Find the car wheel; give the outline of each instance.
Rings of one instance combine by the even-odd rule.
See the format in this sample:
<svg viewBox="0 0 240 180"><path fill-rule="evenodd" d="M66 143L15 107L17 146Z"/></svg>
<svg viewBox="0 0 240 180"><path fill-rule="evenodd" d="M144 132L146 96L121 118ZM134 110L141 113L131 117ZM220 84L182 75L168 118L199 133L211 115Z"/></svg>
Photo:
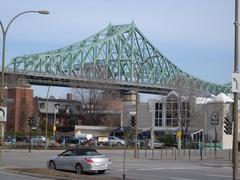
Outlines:
<svg viewBox="0 0 240 180"><path fill-rule="evenodd" d="M78 174L82 174L83 172L83 168L81 164L79 163L77 164L75 170L76 168L76 173Z"/></svg>
<svg viewBox="0 0 240 180"><path fill-rule="evenodd" d="M119 142L117 144L118 147L122 146L122 144L123 143Z"/></svg>
<svg viewBox="0 0 240 180"><path fill-rule="evenodd" d="M100 174L103 174L107 171L105 170L98 170L99 175Z"/></svg>
<svg viewBox="0 0 240 180"><path fill-rule="evenodd" d="M56 166L54 161L50 161L49 164L49 169L54 170L56 169Z"/></svg>

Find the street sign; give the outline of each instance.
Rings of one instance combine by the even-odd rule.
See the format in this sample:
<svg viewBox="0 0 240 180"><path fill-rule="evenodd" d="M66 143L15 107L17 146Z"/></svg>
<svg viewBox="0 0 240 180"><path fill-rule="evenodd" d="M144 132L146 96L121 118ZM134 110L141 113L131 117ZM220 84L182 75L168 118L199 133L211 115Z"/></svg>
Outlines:
<svg viewBox="0 0 240 180"><path fill-rule="evenodd" d="M240 83L239 85L240 81L240 74L238 73L233 73L232 76L232 92L238 92L239 94L240 90Z"/></svg>
<svg viewBox="0 0 240 180"><path fill-rule="evenodd" d="M218 125L219 121L219 113L217 112L212 112L211 117L211 124L214 125Z"/></svg>
<svg viewBox="0 0 240 180"><path fill-rule="evenodd" d="M226 116L224 119L225 119L224 122L224 130L225 134L230 135L232 135L232 120L231 120L228 112Z"/></svg>
<svg viewBox="0 0 240 180"><path fill-rule="evenodd" d="M7 120L7 107L0 107L0 122L6 122Z"/></svg>

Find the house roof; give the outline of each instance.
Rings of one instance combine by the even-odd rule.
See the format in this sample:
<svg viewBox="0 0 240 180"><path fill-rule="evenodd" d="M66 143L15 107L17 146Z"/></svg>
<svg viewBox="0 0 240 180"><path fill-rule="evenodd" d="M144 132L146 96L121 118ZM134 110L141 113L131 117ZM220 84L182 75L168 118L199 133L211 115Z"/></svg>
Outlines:
<svg viewBox="0 0 240 180"><path fill-rule="evenodd" d="M212 98L210 102L209 100L210 104L212 102L217 102L228 103L232 103L233 101L233 99L225 94L223 93L221 93L219 94L213 98Z"/></svg>

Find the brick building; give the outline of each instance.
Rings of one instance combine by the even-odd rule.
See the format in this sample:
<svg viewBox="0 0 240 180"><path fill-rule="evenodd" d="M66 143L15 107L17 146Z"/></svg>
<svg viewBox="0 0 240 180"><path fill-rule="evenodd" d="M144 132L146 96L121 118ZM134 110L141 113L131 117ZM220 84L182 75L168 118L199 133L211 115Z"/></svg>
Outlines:
<svg viewBox="0 0 240 180"><path fill-rule="evenodd" d="M28 130L28 117L31 116L34 110L33 105L33 89L30 87L13 87L7 89L7 98L9 101L7 104L8 111L7 112L6 132L6 133L13 132L27 132Z"/></svg>
<svg viewBox="0 0 240 180"><path fill-rule="evenodd" d="M121 112L122 103L120 100L112 99L107 101L108 106L104 106L105 110L97 111L95 113L98 118L97 121L93 121L95 124L89 121L88 108L83 106L80 101L74 100L72 94L67 94L67 99L57 99L53 97L45 98L33 97L33 89L29 86L25 86L23 87L13 87L6 89L5 98L8 99L7 108L7 121L5 127L5 134L20 132L24 132L25 133L29 132L28 121L30 116L36 118L37 122L37 130L41 133L45 132L46 116L47 114L48 118L48 129L51 133L53 127L54 119L55 119L57 126L57 131L67 132L74 132L75 125L90 125L99 126L103 125L108 126L111 121L111 125L116 127L120 126ZM56 104L59 107L56 111Z"/></svg>

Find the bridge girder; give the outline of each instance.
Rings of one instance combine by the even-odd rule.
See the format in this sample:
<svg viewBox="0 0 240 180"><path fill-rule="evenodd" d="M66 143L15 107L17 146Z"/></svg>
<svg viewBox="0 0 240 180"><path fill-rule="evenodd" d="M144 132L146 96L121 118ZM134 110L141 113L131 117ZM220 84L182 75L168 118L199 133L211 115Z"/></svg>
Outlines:
<svg viewBox="0 0 240 180"><path fill-rule="evenodd" d="M30 83L35 84L39 83L41 79L39 76L40 74L49 75L54 79L54 77L65 77L65 80L70 78L72 82L77 81L81 82L81 79L96 80L100 82L112 81L127 85L132 84L136 87L136 83L139 79L140 86L151 87L152 83L160 89L174 89L179 88L176 82L181 81L181 88L190 89L194 88L199 91L208 93L217 94L221 92L228 93L230 92L230 87L219 85L201 80L190 75L184 72L171 62L156 48L147 39L136 26L137 25L133 24L121 25L110 25L101 31L90 37L84 40L69 46L52 51L20 57L15 57L8 66L9 71L18 72L24 72L29 79ZM34 73L34 75L27 76L28 72L30 74ZM144 62L148 59L147 63Z"/></svg>

